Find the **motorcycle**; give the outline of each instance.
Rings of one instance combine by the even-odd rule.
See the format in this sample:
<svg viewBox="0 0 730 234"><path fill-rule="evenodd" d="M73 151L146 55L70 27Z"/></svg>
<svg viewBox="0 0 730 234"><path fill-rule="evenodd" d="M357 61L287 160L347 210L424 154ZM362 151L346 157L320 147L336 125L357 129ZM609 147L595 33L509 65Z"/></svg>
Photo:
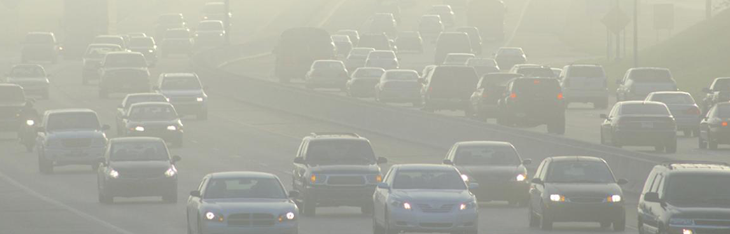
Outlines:
<svg viewBox="0 0 730 234"><path fill-rule="evenodd" d="M37 125L39 121L39 117L37 111L33 109L31 103L22 113L22 123L18 131L18 136L20 143L25 146L27 152L33 152L36 142L37 134Z"/></svg>

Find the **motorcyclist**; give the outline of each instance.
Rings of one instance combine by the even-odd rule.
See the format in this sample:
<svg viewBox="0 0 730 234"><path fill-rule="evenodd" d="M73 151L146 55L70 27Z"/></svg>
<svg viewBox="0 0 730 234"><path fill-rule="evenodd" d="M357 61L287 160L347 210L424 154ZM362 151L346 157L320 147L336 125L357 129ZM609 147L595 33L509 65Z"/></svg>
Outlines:
<svg viewBox="0 0 730 234"><path fill-rule="evenodd" d="M18 129L18 137L21 144L25 146L28 152L32 152L35 145L37 134L37 126L40 120L39 115L36 109L34 108L32 100L28 100L25 106L21 112L20 118L21 120L21 125Z"/></svg>

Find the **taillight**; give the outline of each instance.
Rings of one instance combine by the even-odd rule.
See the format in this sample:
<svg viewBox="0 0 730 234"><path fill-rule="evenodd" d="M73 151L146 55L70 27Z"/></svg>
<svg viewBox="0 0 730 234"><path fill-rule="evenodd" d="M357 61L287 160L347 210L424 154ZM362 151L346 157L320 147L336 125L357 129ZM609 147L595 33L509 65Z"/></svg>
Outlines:
<svg viewBox="0 0 730 234"><path fill-rule="evenodd" d="M511 93L510 96L511 99L515 99L517 97L516 93Z"/></svg>
<svg viewBox="0 0 730 234"><path fill-rule="evenodd" d="M700 109L696 106L686 110L686 114L696 115L700 115L701 113Z"/></svg>
<svg viewBox="0 0 730 234"><path fill-rule="evenodd" d="M541 81L539 80L533 80L533 83L536 84L540 84Z"/></svg>
<svg viewBox="0 0 730 234"><path fill-rule="evenodd" d="M560 93L557 95L557 99L560 100L564 99L563 98L563 94L561 93Z"/></svg>
<svg viewBox="0 0 730 234"><path fill-rule="evenodd" d="M724 127L728 126L728 122L726 121L724 121L720 124Z"/></svg>

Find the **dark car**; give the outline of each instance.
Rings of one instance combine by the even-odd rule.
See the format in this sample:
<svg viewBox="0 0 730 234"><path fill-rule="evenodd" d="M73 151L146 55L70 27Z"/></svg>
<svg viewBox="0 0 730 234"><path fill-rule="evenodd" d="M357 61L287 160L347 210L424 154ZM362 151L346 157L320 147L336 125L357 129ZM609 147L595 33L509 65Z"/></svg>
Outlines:
<svg viewBox="0 0 730 234"><path fill-rule="evenodd" d="M730 102L725 102L716 104L710 109L705 117L700 124L700 131L698 135L699 139L699 147L703 149L709 145L709 149L716 150L719 144L730 144L730 126L728 126L728 122L730 122Z"/></svg>
<svg viewBox="0 0 730 234"><path fill-rule="evenodd" d="M389 13L377 13L371 18L370 23L371 23L369 32L378 34L383 33L389 36L395 36L397 33L397 22L393 14Z"/></svg>
<svg viewBox="0 0 730 234"><path fill-rule="evenodd" d="M464 66L453 66L444 65L433 68L422 81L424 85L421 92L423 103L423 108L425 111L446 110L465 110L466 115L471 115L468 113L469 107L469 98L479 80L473 68Z"/></svg>
<svg viewBox="0 0 730 234"><path fill-rule="evenodd" d="M309 136L304 137L294 160L293 189L301 194L297 199L297 203L301 205L303 214L309 216L314 216L318 207L352 206L361 208L362 213L372 213L373 206L372 198L377 184L384 180L379 165L387 162L386 158L376 158L369 141L365 138L353 133L313 133Z"/></svg>
<svg viewBox="0 0 730 234"><path fill-rule="evenodd" d="M22 64L13 66L7 74L7 77L3 80L7 83L21 85L26 95L40 95L44 99L49 99L49 89L50 83L48 78L51 76L46 73L46 71L43 66L36 64Z"/></svg>
<svg viewBox="0 0 730 234"><path fill-rule="evenodd" d="M346 83L346 87L348 96L355 97L370 97L374 96L374 89L375 85L379 83L381 77L385 72L384 68L370 67L362 67L356 69L352 74L349 81Z"/></svg>
<svg viewBox="0 0 730 234"><path fill-rule="evenodd" d="M192 55L194 43L190 30L186 28L175 28L169 29L165 32L161 45L160 44L162 57L167 57L170 55L181 54L190 56Z"/></svg>
<svg viewBox="0 0 730 234"><path fill-rule="evenodd" d="M399 33L397 39L396 37L395 43L399 51L399 52L418 53L423 53L424 51L423 44L423 40L419 32L415 31L405 31Z"/></svg>
<svg viewBox="0 0 730 234"><path fill-rule="evenodd" d="M158 53L157 46L155 40L151 37L132 37L130 40L129 47L128 47L130 51L142 53L148 63L153 66L157 63L158 57Z"/></svg>
<svg viewBox="0 0 730 234"><path fill-rule="evenodd" d="M353 49L353 44L348 35L332 35L332 39L336 47L336 52L339 57L347 57L352 49Z"/></svg>
<svg viewBox="0 0 730 234"><path fill-rule="evenodd" d="M179 28L186 28L187 24L184 17L182 13L173 13L169 14L164 14L159 16L156 23L155 30L155 37L159 39L160 38L164 38L166 31L170 29Z"/></svg>
<svg viewBox="0 0 730 234"><path fill-rule="evenodd" d="M701 103L702 113L706 114L709 109L717 103L730 101L730 77L722 77L718 78L715 78L709 88L704 88L703 90L706 94Z"/></svg>
<svg viewBox="0 0 730 234"><path fill-rule="evenodd" d="M675 120L667 106L663 103L650 101L626 101L616 103L608 115L600 114L604 120L601 126L601 144L609 144L617 147L628 146L654 146L657 151L665 151L668 153L675 153L677 145Z"/></svg>
<svg viewBox="0 0 730 234"><path fill-rule="evenodd" d="M442 64L449 53L473 53L469 37L466 33L462 32L444 32L439 35L436 44L434 59L434 64Z"/></svg>
<svg viewBox="0 0 730 234"><path fill-rule="evenodd" d="M666 104L675 120L677 126L677 130L683 132L684 136L697 136L699 133L699 124L702 119L701 111L690 93L679 91L662 91L660 92L654 92L649 94L645 100L648 101L656 101Z"/></svg>
<svg viewBox="0 0 730 234"><path fill-rule="evenodd" d="M522 77L522 74L508 73L489 73L482 76L477 86L477 88L473 93L470 99L471 108L470 113L479 120L485 120L489 118L496 118L498 113L498 101L504 97L504 93L506 86L511 80Z"/></svg>
<svg viewBox="0 0 730 234"><path fill-rule="evenodd" d="M387 70L381 77L379 82L375 87L375 100L379 102L388 103L411 103L415 106L420 106L422 102L421 99L420 92L422 85L419 81L419 76L418 72L414 70L398 69L391 70Z"/></svg>
<svg viewBox="0 0 730 234"><path fill-rule="evenodd" d="M208 96L205 91L207 90L202 84L197 74L193 73L162 73L153 88L156 92L165 96L172 103L179 114L186 115L195 115L198 120L206 120L208 117Z"/></svg>
<svg viewBox="0 0 730 234"><path fill-rule="evenodd" d="M134 93L130 94L127 94L118 107L117 105L116 120L116 130L118 135L123 135L126 130L124 119L128 112L131 106L136 103L145 102L169 102L167 98L163 95L158 93Z"/></svg>
<svg viewBox="0 0 730 234"><path fill-rule="evenodd" d="M529 178L525 166L531 163L530 159L522 159L512 144L507 142L483 141L473 141L469 142L457 142L451 149L444 160L444 164L454 165L462 174L462 178L467 182L472 183L478 183L480 187L470 192L475 194L479 202L498 201L506 201L511 205L527 205L529 198Z"/></svg>
<svg viewBox="0 0 730 234"><path fill-rule="evenodd" d="M110 140L105 154L97 173L98 185L98 198L100 203L113 203L115 197L161 196L164 202L177 203L178 172L174 164L182 159L178 156L171 157L167 148L161 139L148 137L128 137L126 138L117 138Z"/></svg>
<svg viewBox="0 0 730 234"><path fill-rule="evenodd" d="M309 72L305 75L305 87L310 89L317 88L337 88L345 91L346 84L349 79L349 74L343 62L338 60L317 60L312 65Z"/></svg>
<svg viewBox="0 0 730 234"><path fill-rule="evenodd" d="M39 61L50 62L55 64L57 61L59 53L62 49L57 42L54 34L50 32L28 32L22 44L21 55L21 63L27 63L30 61Z"/></svg>
<svg viewBox="0 0 730 234"><path fill-rule="evenodd" d="M495 59L497 62L500 69L509 71L514 65L519 64L523 64L527 62L527 57L522 48L516 47L500 47L495 54Z"/></svg>
<svg viewBox="0 0 730 234"><path fill-rule="evenodd" d="M505 94L498 102L498 111L497 122L502 125L515 126L533 127L546 124L548 133L558 134L561 135L565 133L565 107L563 101L562 91L559 83L556 79L548 78L521 78L513 80L506 85Z"/></svg>
<svg viewBox="0 0 730 234"><path fill-rule="evenodd" d="M637 227L640 233L649 233L658 231L663 234L719 234L730 233L730 204L728 200L730 193L730 166L724 163L704 162L672 162L655 166L647 178L638 203L638 220Z"/></svg>
<svg viewBox="0 0 730 234"><path fill-rule="evenodd" d="M554 222L598 222L603 229L613 226L614 231L623 231L626 225L625 204L622 188L619 186L629 182L623 179L616 180L613 173L605 160L596 157L580 156L561 156L546 158L538 167L529 189L530 197L528 217L530 227L540 227L544 230L551 230Z"/></svg>
<svg viewBox="0 0 730 234"><path fill-rule="evenodd" d="M618 87L616 91L616 95L617 101L638 100L644 100L649 93L660 91L678 91L676 83L669 69L664 68L644 67L639 68L632 68L627 71L622 79L617 81Z"/></svg>
<svg viewBox="0 0 730 234"><path fill-rule="evenodd" d="M146 69L124 68L120 68L116 69L110 69L105 71L101 77L99 83L99 89L98 93L100 98L108 98L108 95L114 93L127 93L146 92L150 91L149 78L150 74Z"/></svg>
<svg viewBox="0 0 730 234"><path fill-rule="evenodd" d="M456 32L462 32L467 33L470 39L472 49L474 54L479 55L483 54L482 53L482 40L480 32L478 28L476 27L469 26L465 27L460 27L455 29Z"/></svg>
<svg viewBox="0 0 730 234"><path fill-rule="evenodd" d="M0 132L6 131L7 132L14 132L19 131L21 126L26 121L23 118L25 112L32 110L32 102L26 99L23 89L21 86L14 84L0 84Z"/></svg>
<svg viewBox="0 0 730 234"><path fill-rule="evenodd" d="M140 102L131 105L126 115L122 117L122 121L124 128L123 134L127 136L143 136L158 137L163 139L168 143L176 147L183 147L184 127L180 118L173 105L167 102Z"/></svg>
<svg viewBox="0 0 730 234"><path fill-rule="evenodd" d="M373 48L376 50L395 50L396 47L394 46L393 42L389 39L387 35L383 33L369 33L361 35L361 37L358 46L363 47Z"/></svg>
<svg viewBox="0 0 730 234"><path fill-rule="evenodd" d="M425 15L420 18L418 26L418 30L424 39L431 42L435 42L439 34L441 34L444 30L444 25L439 15Z"/></svg>

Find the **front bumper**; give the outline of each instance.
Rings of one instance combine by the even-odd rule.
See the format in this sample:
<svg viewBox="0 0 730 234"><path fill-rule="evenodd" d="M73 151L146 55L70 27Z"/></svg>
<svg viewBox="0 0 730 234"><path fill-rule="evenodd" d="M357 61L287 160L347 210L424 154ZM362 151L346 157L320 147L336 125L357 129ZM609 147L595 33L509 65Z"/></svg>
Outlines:
<svg viewBox="0 0 730 234"><path fill-rule="evenodd" d="M43 153L43 157L50 161L54 162L54 165L60 166L63 165L94 165L98 164L100 159L102 159L105 151L105 147L94 147L92 148L57 148L51 149L45 148Z"/></svg>
<svg viewBox="0 0 730 234"><path fill-rule="evenodd" d="M123 174L117 179L107 179L105 186L106 194L118 197L129 197L152 196L163 196L177 193L177 178L173 177L169 178L165 177L153 178L125 178Z"/></svg>
<svg viewBox="0 0 730 234"><path fill-rule="evenodd" d="M582 203L566 202L564 203L549 203L543 212L543 215L547 214L552 221L561 222L603 222L614 221L618 219L625 218L625 209L623 203L609 203L605 202L601 203Z"/></svg>
<svg viewBox="0 0 730 234"><path fill-rule="evenodd" d="M224 222L211 222L205 221L201 224L202 226L202 230L204 234L298 234L298 224L295 220L294 222L278 223L273 226L264 227L250 226L252 227L238 226L230 226Z"/></svg>
<svg viewBox="0 0 730 234"><path fill-rule="evenodd" d="M389 219L389 226L395 229L407 232L463 232L476 230L478 225L478 211L473 208L462 211L453 211L446 213L426 213L419 210L414 210L394 209L390 210Z"/></svg>
<svg viewBox="0 0 730 234"><path fill-rule="evenodd" d="M375 185L368 185L366 186L312 186L307 188L305 192L305 197L313 199L317 204L317 206L325 207L330 206L332 207L337 206L362 206L372 204L372 199L375 189Z"/></svg>
<svg viewBox="0 0 730 234"><path fill-rule="evenodd" d="M620 130L615 130L613 138L618 144L628 146L649 146L662 145L669 141L676 140L676 131L672 130Z"/></svg>

